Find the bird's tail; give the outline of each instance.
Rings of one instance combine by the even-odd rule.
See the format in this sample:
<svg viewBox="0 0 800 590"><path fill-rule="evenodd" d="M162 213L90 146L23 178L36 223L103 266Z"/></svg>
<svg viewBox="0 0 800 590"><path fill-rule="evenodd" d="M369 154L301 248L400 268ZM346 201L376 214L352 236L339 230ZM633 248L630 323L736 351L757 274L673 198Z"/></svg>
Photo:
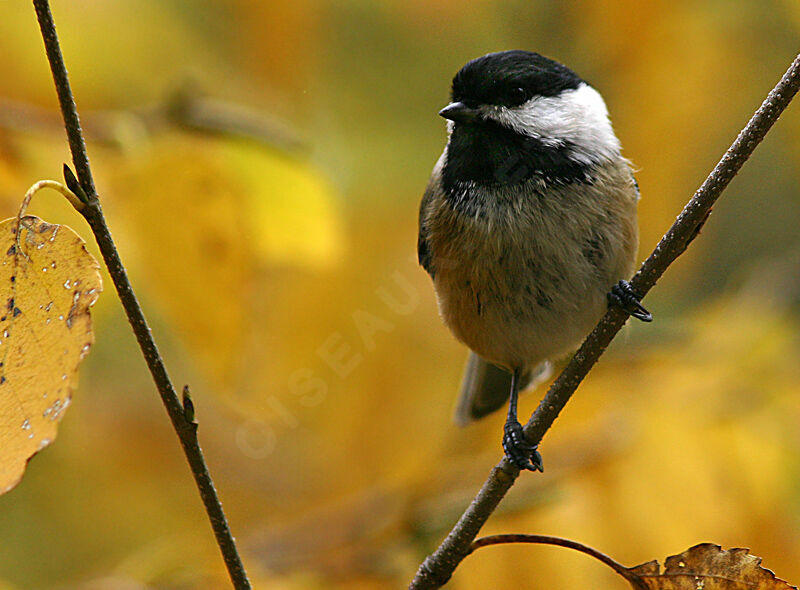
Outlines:
<svg viewBox="0 0 800 590"><path fill-rule="evenodd" d="M484 360L471 351L466 365L459 398L454 417L456 424L463 426L470 422L481 418L493 412L503 406L509 398L511 383L511 373ZM548 378L553 370L549 361L544 361L522 376L519 389L523 390L532 388Z"/></svg>

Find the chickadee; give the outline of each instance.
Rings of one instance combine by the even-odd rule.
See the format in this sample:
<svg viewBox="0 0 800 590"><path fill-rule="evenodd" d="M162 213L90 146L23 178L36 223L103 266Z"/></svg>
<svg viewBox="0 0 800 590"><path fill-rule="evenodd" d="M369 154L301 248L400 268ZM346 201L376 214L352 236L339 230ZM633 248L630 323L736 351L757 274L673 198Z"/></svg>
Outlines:
<svg viewBox="0 0 800 590"><path fill-rule="evenodd" d="M536 53L516 50L489 54L468 62L453 78L451 102L438 113L448 120L448 143L435 166L420 205L418 259L433 280L441 316L454 335L471 349L455 420L462 424L495 411L510 400L502 444L507 457L521 469L543 470L537 447L526 440L516 415L518 391L547 377L550 361L575 349L599 320L611 301L645 322L652 319L624 278L632 274L638 243L637 210L639 193L629 161L622 156L601 95L567 67Z"/></svg>

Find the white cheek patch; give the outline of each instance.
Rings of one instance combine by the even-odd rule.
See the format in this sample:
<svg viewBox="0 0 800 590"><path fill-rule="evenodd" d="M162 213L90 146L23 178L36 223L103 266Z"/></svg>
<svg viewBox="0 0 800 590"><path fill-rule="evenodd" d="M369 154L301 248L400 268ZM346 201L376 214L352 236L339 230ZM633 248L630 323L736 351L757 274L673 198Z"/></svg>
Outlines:
<svg viewBox="0 0 800 590"><path fill-rule="evenodd" d="M564 91L557 97L536 97L517 107L504 107L500 106L484 107L484 115L515 131L538 139L548 146L555 147L567 144L571 146L569 155L578 162L588 164L596 163L598 160L618 156L620 152L620 144L611 127L606 106L600 94L594 89L583 82L577 89Z"/></svg>

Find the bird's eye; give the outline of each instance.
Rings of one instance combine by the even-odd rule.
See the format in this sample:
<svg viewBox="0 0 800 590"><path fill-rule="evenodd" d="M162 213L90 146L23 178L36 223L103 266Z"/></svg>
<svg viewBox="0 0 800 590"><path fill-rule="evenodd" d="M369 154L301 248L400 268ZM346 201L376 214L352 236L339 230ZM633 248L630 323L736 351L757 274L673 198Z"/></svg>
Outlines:
<svg viewBox="0 0 800 590"><path fill-rule="evenodd" d="M513 102L520 104L524 102L527 97L527 93L525 89L521 87L513 87L510 91L510 97Z"/></svg>

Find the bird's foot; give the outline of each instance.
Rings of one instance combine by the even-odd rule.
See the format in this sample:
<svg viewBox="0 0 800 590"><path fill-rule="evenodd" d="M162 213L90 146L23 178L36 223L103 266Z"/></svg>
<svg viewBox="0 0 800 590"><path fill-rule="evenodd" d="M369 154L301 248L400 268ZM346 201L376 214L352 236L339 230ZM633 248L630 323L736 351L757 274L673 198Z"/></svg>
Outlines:
<svg viewBox="0 0 800 590"><path fill-rule="evenodd" d="M538 445L531 444L525 437L522 426L518 421L507 421L504 428L503 447L505 453L509 460L522 470L538 471L543 472L542 458L538 450Z"/></svg>
<svg viewBox="0 0 800 590"><path fill-rule="evenodd" d="M624 311L633 317L645 322L651 322L654 318L640 303L641 296L633 290L628 281L620 280L611 290L607 295L609 304L618 306Z"/></svg>

